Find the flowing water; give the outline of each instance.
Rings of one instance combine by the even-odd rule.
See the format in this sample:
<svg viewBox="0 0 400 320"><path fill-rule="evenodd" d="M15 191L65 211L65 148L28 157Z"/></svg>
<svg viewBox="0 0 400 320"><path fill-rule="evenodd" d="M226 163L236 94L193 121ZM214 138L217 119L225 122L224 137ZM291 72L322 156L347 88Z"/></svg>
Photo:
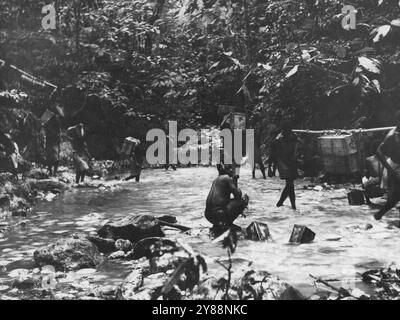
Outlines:
<svg viewBox="0 0 400 320"><path fill-rule="evenodd" d="M291 210L289 204L278 209L275 205L284 182L277 178L252 180L250 169L242 169L239 187L250 196L249 210L246 218L241 217L236 220L237 225L245 227L255 220L268 224L273 241L255 242L247 240L241 240L233 257L237 266L244 266L250 261L257 267L277 275L307 294L311 294L315 288L309 274L327 279L359 279L359 274L369 269L379 267L391 262L400 262L400 231L395 225L398 221L398 212L395 208L380 223L372 219L373 210L366 206L349 206L346 197L347 190L341 189L318 191L302 189L306 181L298 180L296 186L298 212ZM226 252L217 244L211 243L208 233L209 224L203 216L205 201L211 184L217 173L215 168L201 168L179 169L175 171L153 170L144 170L140 183L132 182L126 183L106 191L97 189L74 189L63 194L54 201L39 204L31 215L13 233L8 239L0 243L0 251L4 274L16 268L33 268L33 251L62 235L78 231L95 232L106 219L115 219L132 214L173 215L177 217L178 223L194 228L195 232L185 238L186 241L209 258L210 264L214 266L212 259L226 259ZM107 262L101 266L101 275L98 280L105 283L117 283L123 280L129 272L129 263ZM316 233L315 241L309 244L293 245L287 244L294 224L306 225ZM364 230L363 226L368 223L372 224L372 229ZM22 221L13 217L13 224Z"/></svg>

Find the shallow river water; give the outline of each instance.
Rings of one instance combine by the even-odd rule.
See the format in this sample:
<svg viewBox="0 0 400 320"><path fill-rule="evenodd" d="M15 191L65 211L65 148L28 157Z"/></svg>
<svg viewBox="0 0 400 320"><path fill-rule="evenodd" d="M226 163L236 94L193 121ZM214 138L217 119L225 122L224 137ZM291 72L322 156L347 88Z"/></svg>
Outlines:
<svg viewBox="0 0 400 320"><path fill-rule="evenodd" d="M398 210L394 209L378 223L372 218L373 210L366 206L348 206L345 189L339 189L319 191L302 189L304 185L309 183L300 179L296 183L297 211L290 210L289 203L279 209L275 205L284 183L278 177L266 180L260 179L260 171L256 180L251 179L250 169L242 169L239 187L250 196L249 210L246 218L241 217L236 220L237 225L245 227L255 220L268 224L273 240L266 242L240 241L236 252L233 257L236 265L241 267L251 261L256 267L270 272L287 281L308 295L313 293L313 282L309 274L327 279L348 279L359 278L359 274L369 269L379 267L391 262L400 262L400 231L395 225L398 221ZM0 256L2 261L0 279L5 277L13 268L33 268L33 251L62 235L78 231L95 232L106 219L113 219L132 214L144 213L157 216L167 214L176 216L180 224L189 226L199 231L184 239L195 248L210 258L224 258L226 254L219 244L212 244L206 231L210 225L203 216L205 201L211 184L217 173L216 168L188 168L175 171L153 170L145 170L142 175L141 182L124 183L107 191L95 189L74 189L65 193L52 202L41 203L36 207L34 212L25 219L26 224L16 228L10 238L0 243ZM104 283L117 283L123 280L129 272L129 264L109 262L101 266L101 275L98 280ZM314 243L289 246L288 241L294 224L306 225L316 233ZM364 230L366 223L372 224L372 229ZM12 218L15 223L20 221L16 218Z"/></svg>

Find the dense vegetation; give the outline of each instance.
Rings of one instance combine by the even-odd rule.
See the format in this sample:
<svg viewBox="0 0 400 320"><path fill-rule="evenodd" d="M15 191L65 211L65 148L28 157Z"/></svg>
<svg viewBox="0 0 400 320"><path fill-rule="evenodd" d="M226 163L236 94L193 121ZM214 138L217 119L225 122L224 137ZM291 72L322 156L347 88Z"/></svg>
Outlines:
<svg viewBox="0 0 400 320"><path fill-rule="evenodd" d="M43 1L27 0L0 0L0 58L8 63L0 71L0 122L2 130L16 129L20 130L20 143L26 143L32 135L38 140L40 127L36 122L47 108L59 104L65 110L64 127L82 120L89 128L90 147L95 157L114 157L122 138L128 134L142 138L150 127L165 127L167 119L177 119L180 127L198 128L219 123L224 106L233 106L252 115L257 111L265 123L278 122L285 116L295 120L296 126L310 129L364 127L391 125L394 112L398 109L400 75L398 45L400 34L400 9L398 0L354 0L350 3L357 9L357 24L355 29L342 28L342 8L345 3L337 0L179 0L56 0L57 23L55 30L44 30L41 26ZM53 93L52 87L37 85L8 66L10 64L58 86L57 92ZM16 128L15 119L25 119L24 125Z"/></svg>

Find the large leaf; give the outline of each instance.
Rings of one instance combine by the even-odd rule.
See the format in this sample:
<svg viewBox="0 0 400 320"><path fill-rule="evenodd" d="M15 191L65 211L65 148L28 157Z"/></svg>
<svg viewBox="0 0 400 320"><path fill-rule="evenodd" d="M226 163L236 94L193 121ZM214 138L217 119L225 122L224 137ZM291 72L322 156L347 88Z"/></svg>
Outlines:
<svg viewBox="0 0 400 320"><path fill-rule="evenodd" d="M380 69L380 63L378 60L371 58L363 57L359 57L358 60L360 66L361 66L368 71L373 73L380 74L381 70Z"/></svg>
<svg viewBox="0 0 400 320"><path fill-rule="evenodd" d="M394 19L396 20L392 20L391 23L392 26L400 27L400 19Z"/></svg>
<svg viewBox="0 0 400 320"><path fill-rule="evenodd" d="M334 49L336 53L339 58L345 58L346 56L346 51L345 47L344 47L340 45L336 45L335 47L334 45Z"/></svg>
<svg viewBox="0 0 400 320"><path fill-rule="evenodd" d="M373 35L374 35L373 41L374 43L378 42L383 39L383 38L387 36L391 29L391 26L389 25L384 25L379 27L378 27L374 29L371 33Z"/></svg>
<svg viewBox="0 0 400 320"><path fill-rule="evenodd" d="M285 78L288 78L292 76L297 73L299 65L294 66L286 75Z"/></svg>

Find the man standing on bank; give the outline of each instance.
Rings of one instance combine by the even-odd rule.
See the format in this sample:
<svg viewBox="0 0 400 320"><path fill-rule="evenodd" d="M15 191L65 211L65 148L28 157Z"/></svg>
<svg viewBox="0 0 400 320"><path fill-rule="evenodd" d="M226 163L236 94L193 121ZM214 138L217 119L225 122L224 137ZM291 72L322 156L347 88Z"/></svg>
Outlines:
<svg viewBox="0 0 400 320"><path fill-rule="evenodd" d="M378 148L376 155L379 160L382 164L385 170L387 170L387 182L382 179L381 188L386 189L388 193L387 202L381 210L374 214L375 220L380 220L383 216L386 213L394 207L400 199L400 110L396 114L396 127L390 131Z"/></svg>
<svg viewBox="0 0 400 320"><path fill-rule="evenodd" d="M294 181L297 176L297 159L296 161L297 146L299 141L296 135L293 133L291 125L289 121L284 121L281 126L281 131L273 142L272 149L272 155L275 160L276 158L280 178L285 180L286 184L282 192L280 199L276 205L279 207L283 206L285 200L289 197L293 211L296 210L294 185Z"/></svg>

